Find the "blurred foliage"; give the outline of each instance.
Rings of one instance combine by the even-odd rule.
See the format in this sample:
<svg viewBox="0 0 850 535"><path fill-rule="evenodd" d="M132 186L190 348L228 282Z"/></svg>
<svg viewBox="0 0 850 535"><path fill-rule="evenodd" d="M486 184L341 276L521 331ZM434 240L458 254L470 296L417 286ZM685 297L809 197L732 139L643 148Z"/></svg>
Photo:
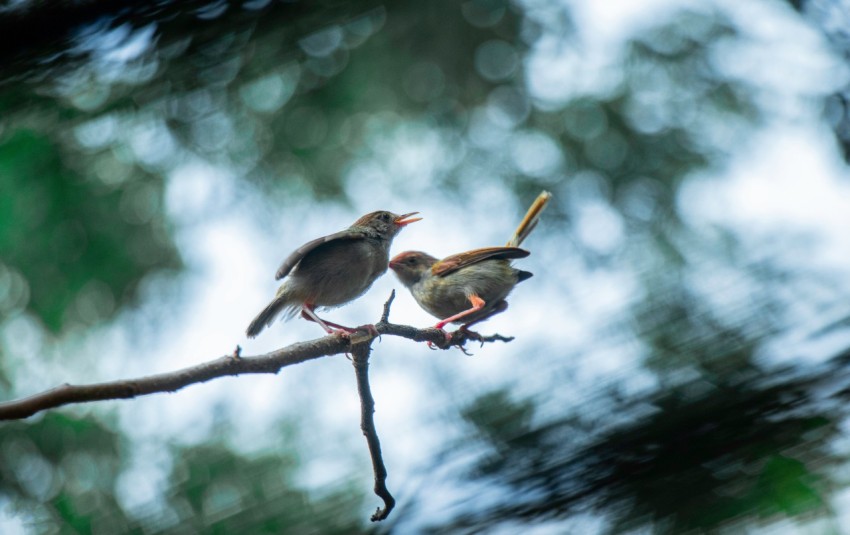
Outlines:
<svg viewBox="0 0 850 535"><path fill-rule="evenodd" d="M126 532L131 525L123 513L114 496L114 483L121 467L119 456L121 437L97 421L69 417L51 413L37 423L20 423L4 424L0 436L0 453L4 459L0 466L0 495L11 501L14 508L24 514L32 527L65 526L65 532L88 533L96 531Z"/></svg>
<svg viewBox="0 0 850 535"><path fill-rule="evenodd" d="M787 274L774 271L746 289L732 311L720 307L686 273L709 258L726 269L751 277L732 237L701 241L683 220L678 190L694 172L725 166L728 154L769 115L747 84L718 68L719 51L743 38L735 22L710 6L681 11L641 30L601 72L582 72L569 59L584 55L570 11L559 3L492 0L378 3L258 1L241 2L65 2L0 12L3 66L0 95L0 310L6 318L29 312L53 333L110 319L135 299L146 276L182 267L174 240L174 228L195 216L185 202L168 207L169 182L181 167L201 162L276 199L346 202L350 185L365 176L370 187L417 181L461 197L483 180L514 190L519 204L546 187L559 199L546 215L574 224L562 228L589 262L621 261L640 268L640 296L620 328L645 350L644 364L663 387L660 392L636 395L600 388L597 411L580 414L585 404L548 413L543 399L495 389L458 411L471 435L441 458L470 454L478 460L467 473L453 476L493 487L500 499L480 507L472 500L424 524L436 532L470 531L567 518L587 510L605 516L610 533L645 527L668 533L770 523L778 518L829 516L829 488L846 484L829 470L845 461L832 447L846 415L846 357L809 371L788 369L766 378L757 358L763 339L783 328L780 302L769 295L791 286ZM0 493L35 531L122 533L176 531L220 533L363 532L362 496L344 484L318 497L295 483L300 461L289 446L273 454L245 456L218 442L171 449L165 489L158 489L149 510L130 510L115 496L129 468L124 436L98 420L50 414L33 422L6 424L0 430ZM583 210L595 202L625 228L626 238L605 249L581 238L576 229ZM840 95L825 104L840 140L846 131L846 100ZM404 521L404 507L391 520Z"/></svg>
<svg viewBox="0 0 850 535"><path fill-rule="evenodd" d="M119 305L131 299L140 280L148 271L177 266L177 255L168 235L161 208L162 184L160 179L149 176L112 187L84 176L68 160L74 157L63 154L45 133L20 129L0 142L0 186L5 194L0 199L0 256L5 264L6 277L11 279L10 269L20 275L15 282L21 287L7 293L3 308L7 310L27 304L41 318L46 328L56 332L67 323L69 311L77 319L89 324L111 317Z"/></svg>
<svg viewBox="0 0 850 535"><path fill-rule="evenodd" d="M337 534L363 532L363 505L362 492L350 482L314 497L298 487L292 478L299 465L295 459L286 459L286 452L248 459L236 454L226 446L213 444L189 448L178 452L179 458L172 472L168 502L181 515L180 527L194 532L217 533L320 533Z"/></svg>
<svg viewBox="0 0 850 535"><path fill-rule="evenodd" d="M453 519L431 521L430 533L474 533L517 522L528 527L592 510L607 519L607 533L619 533L650 526L656 533L679 533L764 524L799 515L801 520L832 515L826 496L835 485L846 483L836 468L846 466L847 458L831 445L842 433L835 420L845 416L850 380L847 371L850 356L844 355L811 374L789 368L771 378L733 379L722 385L690 380L648 397L623 396L615 392L600 393L599 398L621 400L608 410L586 410L594 401L576 407L577 415L548 420L529 413L534 400L513 400L507 393L484 395L464 411L465 419L475 427L478 442L466 443L440 460L446 464L471 452L478 459L468 476L498 488L496 502L481 506L466 504ZM628 424L612 423L613 414L627 418Z"/></svg>
<svg viewBox="0 0 850 535"><path fill-rule="evenodd" d="M52 413L36 422L4 424L0 434L0 503L8 500L7 506L23 520L24 525L40 533L159 533L163 532L246 533L356 533L362 531L362 493L344 482L320 495L308 493L294 481L299 464L287 452L292 450L249 456L238 454L226 445L214 442L199 446L173 447L169 453L172 465L155 467L169 473L167 493L154 502L128 509L117 497L122 475L126 469L128 444L119 432L93 418L81 418ZM147 478L157 477L152 471L148 471Z"/></svg>
<svg viewBox="0 0 850 535"><path fill-rule="evenodd" d="M648 29L627 43L617 76L623 77L609 89L587 97L571 99L562 105L555 103L542 109L535 106L528 121L529 125L552 136L563 149L567 162L553 174L564 171L593 177L605 201L611 203L630 226L640 228L649 225L660 246L669 246L669 233L679 230L675 199L678 188L686 176L709 165L721 165L731 146L739 140L733 124L748 132L759 120L761 112L747 88L711 67L711 57L719 46L738 37L735 27L725 16L716 11L684 11ZM551 178L529 176L520 181L526 191L546 187ZM725 120L730 128L713 133ZM694 109L693 102L700 102L700 108Z"/></svg>
<svg viewBox="0 0 850 535"><path fill-rule="evenodd" d="M841 0L788 0L789 4L795 9L801 12L802 16L823 35L836 54L846 59L850 53L850 39L848 39L848 24L850 20L848 16L847 7ZM823 113L825 121L832 127L836 140L841 147L845 161L850 161L850 84L845 80L843 86L823 102Z"/></svg>

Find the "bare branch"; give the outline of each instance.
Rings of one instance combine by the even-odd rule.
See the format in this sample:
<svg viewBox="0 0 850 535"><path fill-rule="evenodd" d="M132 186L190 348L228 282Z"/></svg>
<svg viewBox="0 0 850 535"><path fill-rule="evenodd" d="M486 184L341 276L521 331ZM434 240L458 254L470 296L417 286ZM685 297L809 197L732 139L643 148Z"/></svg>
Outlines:
<svg viewBox="0 0 850 535"><path fill-rule="evenodd" d="M383 307L383 312L379 323L389 323L389 318L390 308L395 298L396 294L395 290L393 289L388 299L385 303Z"/></svg>
<svg viewBox="0 0 850 535"><path fill-rule="evenodd" d="M41 411L75 403L134 398L139 396L167 392L171 393L193 384L201 383L221 377L248 374L275 374L285 367L321 357L349 353L360 343L354 345L348 336L329 335L322 338L294 344L265 354L254 356L241 356L241 351L235 351L211 361L175 371L138 378L84 385L73 385L67 384L24 398L0 403L0 420L10 420L27 418ZM375 325L375 333L401 337L416 341L429 341L444 350L454 346L461 347L470 337L461 330L452 333L451 340L447 342L443 331L431 328L422 329L382 321ZM357 338L363 344L370 345L375 336L373 332L364 338ZM388 313L389 300L384 309Z"/></svg>
<svg viewBox="0 0 850 535"><path fill-rule="evenodd" d="M369 363L368 361L371 349L370 344L363 343L355 345L352 351L352 362L354 366L357 379L358 392L361 404L361 430L366 438L374 473L374 493L384 500L384 509L378 508L371 518L373 522L386 519L395 505L395 500L388 490L386 485L387 471L383 461L379 440L374 421L375 404L370 389L368 373ZM389 308L385 305L385 311Z"/></svg>
<svg viewBox="0 0 850 535"><path fill-rule="evenodd" d="M294 344L263 355L242 357L240 345L230 354L202 364L175 371L133 379L78 386L67 384L22 399L0 403L0 421L26 418L41 411L73 403L132 398L153 393L174 392L187 386L225 376L259 373L277 373L284 367L325 356L352 353L361 404L361 429L367 441L374 472L374 493L384 501L384 508L378 508L371 518L372 522L386 519L395 506L395 500L386 486L387 470L384 464L374 420L375 405L369 384L368 371L371 345L376 337L384 334L401 337L416 341L425 341L443 349L455 346L467 354L463 346L468 339L485 342L513 340L500 335L484 336L462 328L449 335L435 328L419 329L410 326L388 323L390 308L395 296L394 290L383 307L383 313L378 324L366 326L351 335L329 335L319 339Z"/></svg>
<svg viewBox="0 0 850 535"><path fill-rule="evenodd" d="M486 335L482 335L479 333L461 328L457 333L465 333L465 337L461 343L462 344L469 340L474 340L480 342L483 348L484 343L499 341L507 343L515 339L512 337L506 337L500 334ZM456 334L454 336L458 336L461 334Z"/></svg>
<svg viewBox="0 0 850 535"><path fill-rule="evenodd" d="M248 374L277 374L281 368L325 356L350 352L349 339L332 335L310 341L298 343L259 356L239 357L234 353L194 366L175 371L138 378L86 385L74 385L66 384L22 399L0 403L0 420L23 419L44 410L68 404L118 399L127 399L155 393L175 392L187 386L221 377Z"/></svg>

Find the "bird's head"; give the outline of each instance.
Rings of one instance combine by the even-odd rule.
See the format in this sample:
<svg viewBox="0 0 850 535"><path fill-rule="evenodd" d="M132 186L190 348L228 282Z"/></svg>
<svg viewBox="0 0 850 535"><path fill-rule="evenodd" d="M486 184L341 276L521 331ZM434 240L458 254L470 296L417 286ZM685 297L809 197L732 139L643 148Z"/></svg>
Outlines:
<svg viewBox="0 0 850 535"><path fill-rule="evenodd" d="M407 288L420 281L422 278L438 260L438 259L420 251L405 251L392 258L389 263L389 268L393 270L398 278Z"/></svg>
<svg viewBox="0 0 850 535"><path fill-rule="evenodd" d="M357 220L351 227L353 228L357 227L364 228L375 233L378 236L390 240L403 228L409 224L421 220L419 217L410 217L419 213L415 212L399 215L386 211L376 211L365 215Z"/></svg>

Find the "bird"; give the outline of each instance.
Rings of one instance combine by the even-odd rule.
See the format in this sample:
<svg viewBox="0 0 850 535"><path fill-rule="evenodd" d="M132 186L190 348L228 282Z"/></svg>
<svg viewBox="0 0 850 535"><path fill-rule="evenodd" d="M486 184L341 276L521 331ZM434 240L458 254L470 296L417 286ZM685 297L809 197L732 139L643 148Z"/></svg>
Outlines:
<svg viewBox="0 0 850 535"><path fill-rule="evenodd" d="M535 200L512 236L505 246L485 247L456 254L440 259L421 251L407 251L397 254L388 265L403 285L408 288L419 306L440 320L434 327L441 330L449 323L460 323L462 329L468 329L472 325L505 311L509 307L506 299L515 286L531 277L532 273L514 268L510 261L526 257L531 253L519 247L538 224L540 215L551 198L551 193L543 191Z"/></svg>
<svg viewBox="0 0 850 535"><path fill-rule="evenodd" d="M415 212L398 215L388 211L375 211L361 217L346 229L308 242L294 251L283 261L275 276L276 280L285 279L273 299L251 322L245 332L249 338L256 337L265 327L270 326L280 314L287 319L294 317L300 311L303 318L318 323L328 334L350 333L356 330L321 319L316 313L318 307L330 308L340 306L357 298L366 292L375 280L388 270L389 248L394 238L406 225L421 220Z"/></svg>

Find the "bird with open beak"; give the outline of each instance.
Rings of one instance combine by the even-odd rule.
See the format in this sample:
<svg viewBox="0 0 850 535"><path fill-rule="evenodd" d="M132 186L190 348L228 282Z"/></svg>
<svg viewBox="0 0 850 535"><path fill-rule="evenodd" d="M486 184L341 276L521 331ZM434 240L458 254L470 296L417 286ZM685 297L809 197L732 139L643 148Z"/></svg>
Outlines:
<svg viewBox="0 0 850 535"><path fill-rule="evenodd" d="M315 313L318 307L332 308L348 303L365 293L376 279L387 271L390 246L395 236L407 225L422 218L414 217L418 212L399 215L386 211L375 211L360 218L345 230L310 241L296 250L282 263L275 276L276 280L285 279L274 298L254 319L247 328L246 335L253 338L280 315L288 319L300 312L305 319L316 322L328 333L352 333L354 329L323 320Z"/></svg>

